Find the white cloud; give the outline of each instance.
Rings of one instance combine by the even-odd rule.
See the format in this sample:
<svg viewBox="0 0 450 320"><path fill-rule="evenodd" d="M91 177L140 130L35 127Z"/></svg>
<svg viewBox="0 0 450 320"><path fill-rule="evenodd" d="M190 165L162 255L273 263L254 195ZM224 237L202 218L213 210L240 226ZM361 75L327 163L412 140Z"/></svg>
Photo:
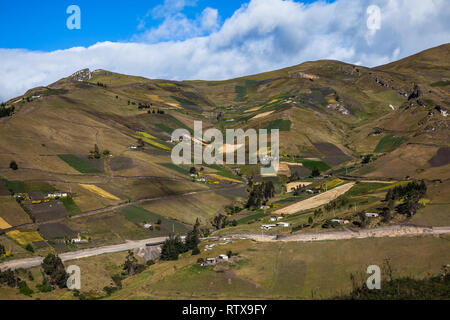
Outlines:
<svg viewBox="0 0 450 320"><path fill-rule="evenodd" d="M16 96L37 85L46 85L85 67L93 69L101 68L113 71L152 78L183 79L224 79L298 64L304 61L322 59L334 59L371 66L382 64L407 56L430 47L450 42L450 11L446 0L338 0L334 3L318 2L308 5L288 0L253 0L239 9L219 27L217 10L209 8L196 18L188 20L179 10L192 1L167 1L166 12L160 27L141 32L131 43L99 43L87 48L76 48L51 52L36 52L0 49L0 100ZM381 25L372 36L367 26L367 6L377 4L381 10ZM184 39L177 41L161 42L161 39ZM170 26L166 21L174 21Z"/></svg>

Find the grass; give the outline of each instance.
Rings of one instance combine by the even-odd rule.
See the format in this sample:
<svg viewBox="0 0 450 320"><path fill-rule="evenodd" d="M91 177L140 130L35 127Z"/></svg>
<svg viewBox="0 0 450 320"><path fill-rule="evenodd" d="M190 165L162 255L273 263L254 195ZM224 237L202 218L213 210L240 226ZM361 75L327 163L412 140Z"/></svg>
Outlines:
<svg viewBox="0 0 450 320"><path fill-rule="evenodd" d="M1 179L4 183L6 187L14 193L24 193L39 192L48 193L52 192L57 191L53 186L46 182L30 182L14 181L10 181L6 179Z"/></svg>
<svg viewBox="0 0 450 320"><path fill-rule="evenodd" d="M439 81L431 84L432 87L442 87L450 85L450 80L446 80L444 81Z"/></svg>
<svg viewBox="0 0 450 320"><path fill-rule="evenodd" d="M70 216L78 214L82 212L82 211L77 205L72 198L63 198L59 200L64 204L64 205L66 209Z"/></svg>
<svg viewBox="0 0 450 320"><path fill-rule="evenodd" d="M238 102L244 99L247 94L247 88L245 87L239 86L235 86L235 92L237 95L234 101L237 102Z"/></svg>
<svg viewBox="0 0 450 320"><path fill-rule="evenodd" d="M380 189L386 187L386 183L366 182L363 182L356 184L345 194L350 197L354 196L358 196L364 194L370 193L372 192Z"/></svg>
<svg viewBox="0 0 450 320"><path fill-rule="evenodd" d="M291 125L291 121L289 120L277 119L265 127L265 129L270 130L275 129L279 129L279 131L290 131Z"/></svg>
<svg viewBox="0 0 450 320"><path fill-rule="evenodd" d="M173 220L164 217L155 213L149 211L141 207L132 205L121 210L121 214L127 219L132 222L136 224L145 223L143 222L151 223L155 224L160 218L161 222L161 226L170 231L174 230L177 233L183 233L187 231L187 228L183 224Z"/></svg>
<svg viewBox="0 0 450 320"><path fill-rule="evenodd" d="M246 217L242 218L237 221L238 224L248 224L248 222L255 220L260 220L260 219L265 217L269 215L270 214L266 214L263 212L258 213L252 214Z"/></svg>
<svg viewBox="0 0 450 320"><path fill-rule="evenodd" d="M302 163L304 167L312 171L315 168L319 169L319 171L323 172L328 170L332 168L327 164L321 161L315 160L299 159L295 159L296 162ZM287 161L290 161L292 159L287 159Z"/></svg>
<svg viewBox="0 0 450 320"><path fill-rule="evenodd" d="M160 123L156 124L155 125L155 126L162 130L164 132L169 133L167 134L172 134L174 130L170 127L164 124Z"/></svg>
<svg viewBox="0 0 450 320"><path fill-rule="evenodd" d="M143 273L129 279L125 284L123 289L114 294L112 298L127 299L139 298L192 299L278 299L328 299L350 292L352 288L351 274L367 278L367 266L375 264L382 266L385 259L390 258L395 277L413 275L417 279L440 271L441 267L448 262L449 254L445 249L448 245L448 238L422 237L415 238L406 237L404 238L376 238L306 243L260 243L249 241L237 241L225 246L217 246L211 251L203 252L198 256L203 258L216 256L229 250L239 253L241 263L236 262L235 267L231 264L222 264L225 274L212 270L202 269L192 266L198 257L184 256L177 261L158 263ZM387 281L387 274L382 272L382 281ZM148 277L149 272L152 276Z"/></svg>
<svg viewBox="0 0 450 320"><path fill-rule="evenodd" d="M159 163L159 165L160 165L167 168L175 171L182 174L189 174L189 172L188 170L181 167L172 163Z"/></svg>
<svg viewBox="0 0 450 320"><path fill-rule="evenodd" d="M101 172L86 162L74 155L68 154L64 155L58 155L58 157L76 170L82 173L88 174L101 173Z"/></svg>
<svg viewBox="0 0 450 320"><path fill-rule="evenodd" d="M388 152L394 151L397 148L403 143L408 140L407 138L403 137L395 137L392 135L387 135L380 140L374 151L375 153Z"/></svg>

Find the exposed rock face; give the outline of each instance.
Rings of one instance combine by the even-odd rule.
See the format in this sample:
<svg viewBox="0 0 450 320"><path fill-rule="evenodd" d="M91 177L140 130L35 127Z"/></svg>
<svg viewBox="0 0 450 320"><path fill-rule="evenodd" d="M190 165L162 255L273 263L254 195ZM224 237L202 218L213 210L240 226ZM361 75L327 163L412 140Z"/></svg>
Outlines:
<svg viewBox="0 0 450 320"><path fill-rule="evenodd" d="M161 247L159 246L153 246L151 247L144 247L136 249L134 251L137 255L141 257L146 261L152 260L156 261L159 260L161 253Z"/></svg>
<svg viewBox="0 0 450 320"><path fill-rule="evenodd" d="M418 84L414 84L414 88L412 93L409 95L408 100L415 99L419 98L421 95L421 93L419 87L416 85Z"/></svg>
<svg viewBox="0 0 450 320"><path fill-rule="evenodd" d="M78 82L86 81L90 80L92 76L90 70L88 69L85 69L78 71L69 77L70 80L73 81L80 81Z"/></svg>
<svg viewBox="0 0 450 320"><path fill-rule="evenodd" d="M350 113L348 109L347 109L343 106L339 104L333 103L328 105L327 108L330 109L334 110L344 115L349 115Z"/></svg>
<svg viewBox="0 0 450 320"><path fill-rule="evenodd" d="M319 79L320 77L316 75L309 74L301 71L297 71L290 74L290 77L293 78L300 78L313 80L315 79Z"/></svg>

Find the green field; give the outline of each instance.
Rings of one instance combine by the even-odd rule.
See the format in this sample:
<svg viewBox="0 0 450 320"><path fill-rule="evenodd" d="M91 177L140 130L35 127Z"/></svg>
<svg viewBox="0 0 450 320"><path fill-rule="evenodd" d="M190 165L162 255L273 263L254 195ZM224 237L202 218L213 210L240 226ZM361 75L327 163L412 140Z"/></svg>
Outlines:
<svg viewBox="0 0 450 320"><path fill-rule="evenodd" d="M379 141L379 142L374 151L376 153L386 152L390 152L394 150L400 146L403 143L408 140L407 138L403 137L394 137L393 135L389 135L384 137Z"/></svg>
<svg viewBox="0 0 450 320"><path fill-rule="evenodd" d="M303 159L301 159L297 161L303 164L303 166L312 171L315 168L319 169L322 173L323 172L328 170L332 168L327 164L321 161L311 160Z"/></svg>
<svg viewBox="0 0 450 320"><path fill-rule="evenodd" d="M357 196L363 194L369 193L376 190L390 185L385 183L367 182L360 182L362 183L355 184L346 194L346 196Z"/></svg>
<svg viewBox="0 0 450 320"><path fill-rule="evenodd" d="M267 216L269 215L264 213L265 212L259 212L261 213L252 214L246 217L242 218L237 221L239 225L240 224L246 224L251 221L254 220L258 220Z"/></svg>
<svg viewBox="0 0 450 320"><path fill-rule="evenodd" d="M279 129L279 131L290 131L291 125L291 121L289 120L278 119L272 122L263 129L271 130L274 129Z"/></svg>
<svg viewBox="0 0 450 320"><path fill-rule="evenodd" d="M52 192L57 191L55 188L48 183L44 182L30 182L14 181L10 181L5 179L1 179L4 183L6 187L14 193L22 193L39 192L48 193Z"/></svg>
<svg viewBox="0 0 450 320"><path fill-rule="evenodd" d="M180 166L176 165L172 163L159 163L159 165L160 165L167 168L175 171L182 174L189 174L189 171L186 169Z"/></svg>
<svg viewBox="0 0 450 320"><path fill-rule="evenodd" d="M58 157L76 170L80 172L81 173L91 174L96 173L101 173L101 172L86 162L74 155L68 154L64 154L66 155L58 155Z"/></svg>
<svg viewBox="0 0 450 320"><path fill-rule="evenodd" d="M177 233L183 233L188 230L185 225L179 222L172 220L166 218L162 216L144 209L144 208L137 206L132 205L126 208L122 209L120 213L127 219L132 222L136 224L145 223L143 222L155 224L160 218L161 222L161 227L169 231L174 231Z"/></svg>
<svg viewBox="0 0 450 320"><path fill-rule="evenodd" d="M80 208L77 205L72 198L64 198L59 200L61 200L61 201L64 205L66 209L70 216L78 214L82 212Z"/></svg>
<svg viewBox="0 0 450 320"><path fill-rule="evenodd" d="M167 133L169 134L173 134L171 133L175 130L170 127L164 124L160 123L156 124L155 125L155 126L162 130L162 131Z"/></svg>

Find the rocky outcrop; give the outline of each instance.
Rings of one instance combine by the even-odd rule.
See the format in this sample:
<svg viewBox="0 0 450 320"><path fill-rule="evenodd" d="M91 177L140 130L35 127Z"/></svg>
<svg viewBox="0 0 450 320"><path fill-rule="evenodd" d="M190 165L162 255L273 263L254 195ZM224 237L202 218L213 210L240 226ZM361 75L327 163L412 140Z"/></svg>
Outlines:
<svg viewBox="0 0 450 320"><path fill-rule="evenodd" d="M414 84L414 88L411 94L409 95L408 100L416 99L420 97L421 96L421 92L417 84Z"/></svg>
<svg viewBox="0 0 450 320"><path fill-rule="evenodd" d="M89 81L92 77L92 75L89 69L84 69L79 71L78 71L69 77L69 80L72 81L80 81L78 82Z"/></svg>

